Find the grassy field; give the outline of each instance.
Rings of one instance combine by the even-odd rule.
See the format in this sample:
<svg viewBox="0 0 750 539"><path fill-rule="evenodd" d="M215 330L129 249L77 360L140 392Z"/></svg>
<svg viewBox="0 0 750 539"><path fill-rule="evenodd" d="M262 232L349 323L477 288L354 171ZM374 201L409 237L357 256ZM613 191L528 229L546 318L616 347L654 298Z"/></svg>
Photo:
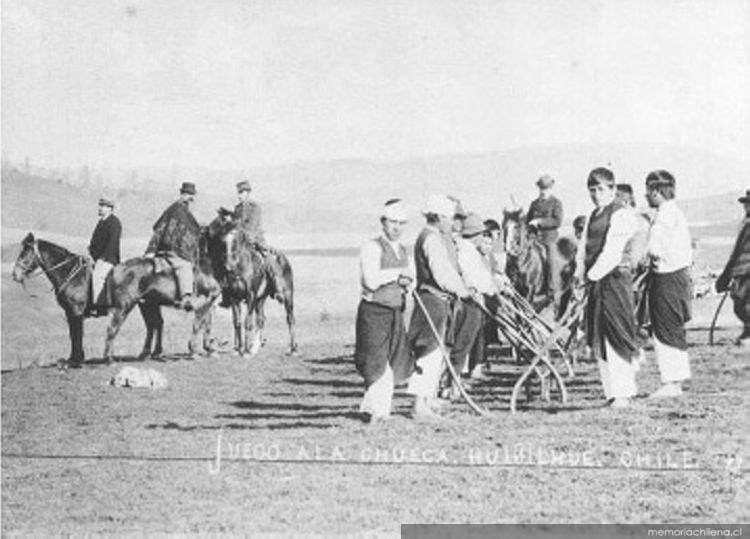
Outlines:
<svg viewBox="0 0 750 539"><path fill-rule="evenodd" d="M489 418L476 417L463 403L450 406L441 422L416 422L409 417L409 399L399 390L393 420L373 426L362 424L357 411L363 388L352 363L357 286L357 258L294 256L300 355L284 356L287 340L282 308L268 304L267 346L251 361L229 354L189 361L185 356L191 315L167 311L166 360L143 364L163 372L171 385L162 391L116 389L105 383L139 351L144 332L138 312L126 322L115 350L122 364L102 365L105 320L87 321L85 345L88 363L83 370L62 372L51 366L69 351L64 318L43 278L28 284L38 298L29 298L4 270L2 277L2 533L270 532L347 533L369 530L396 533L400 523L587 522L747 522L750 518L748 487L748 417L750 413L750 354L731 343L740 329L727 304L720 319L716 347L707 346L708 327L719 298L714 296L697 301L689 336L693 378L684 397L660 403L638 398L631 410L602 409L603 397L594 364L579 364L568 404L522 401L519 414L508 413L509 390L519 368L503 357L494 358L491 380L475 389L477 400L495 414ZM644 395L658 387L658 375L653 360L639 374L639 388ZM231 338L228 311L218 310L213 331L222 341ZM216 452L223 458L217 471Z"/></svg>

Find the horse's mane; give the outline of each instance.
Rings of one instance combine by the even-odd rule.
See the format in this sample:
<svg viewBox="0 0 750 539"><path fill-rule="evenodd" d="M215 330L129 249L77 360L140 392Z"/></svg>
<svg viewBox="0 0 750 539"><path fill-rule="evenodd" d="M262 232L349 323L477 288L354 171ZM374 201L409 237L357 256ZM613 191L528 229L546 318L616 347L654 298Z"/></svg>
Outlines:
<svg viewBox="0 0 750 539"><path fill-rule="evenodd" d="M51 251L54 256L64 257L75 256L80 256L65 248L52 242L45 240L41 239L37 239L37 244L45 250Z"/></svg>

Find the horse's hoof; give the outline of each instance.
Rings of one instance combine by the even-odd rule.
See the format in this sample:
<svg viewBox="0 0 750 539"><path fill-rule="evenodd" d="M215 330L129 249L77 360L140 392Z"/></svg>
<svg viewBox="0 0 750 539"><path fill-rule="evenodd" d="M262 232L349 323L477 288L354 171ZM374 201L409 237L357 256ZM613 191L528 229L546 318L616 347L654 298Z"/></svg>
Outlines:
<svg viewBox="0 0 750 539"><path fill-rule="evenodd" d="M62 359L58 360L57 365L58 369L62 371L67 371L68 369L68 364L67 360Z"/></svg>

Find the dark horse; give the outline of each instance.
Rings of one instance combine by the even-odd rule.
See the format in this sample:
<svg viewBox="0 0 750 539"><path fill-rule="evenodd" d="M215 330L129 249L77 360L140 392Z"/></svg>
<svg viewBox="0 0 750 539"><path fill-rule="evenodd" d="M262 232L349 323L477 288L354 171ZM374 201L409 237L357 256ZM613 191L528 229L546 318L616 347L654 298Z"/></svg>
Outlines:
<svg viewBox="0 0 750 539"><path fill-rule="evenodd" d="M112 269L107 281L107 291L112 307L105 349L105 357L108 362L112 361L114 339L133 307L138 304L147 329L147 335L139 359L156 358L162 354L163 319L161 313L161 306L174 306L178 300L178 287L173 270L165 260L158 257L141 256L128 260ZM215 301L220 296L221 288L213 273L213 268L208 255L207 229L203 229L201 233L198 262L195 267L195 286L199 302L194 307L195 315L189 347L190 357L195 357L199 352L199 337L203 334L203 350L211 353L210 335L212 314Z"/></svg>
<svg viewBox="0 0 750 539"><path fill-rule="evenodd" d="M90 300L90 284L92 265L87 257L73 253L58 245L35 238L30 232L22 241L22 248L13 270L13 279L21 283L40 267L52 283L58 303L65 312L69 328L71 351L69 358L60 362L61 366L80 367L84 360L83 345L83 323ZM120 327L133 307L138 304L147 327L147 336L140 358L155 357L161 354L161 335L163 324L160 311L160 305L174 304L174 279L170 272L156 273L154 260L143 257L129 260L113 268L104 287L112 305L113 315L108 327L105 357L109 363L112 359L112 343ZM198 332L207 330L211 321L205 320L210 314L210 306L219 293L219 285L209 274L199 270L198 283L199 291L206 299L204 304L197 310L190 350L195 353ZM152 352L151 345L155 335L156 344ZM204 347L208 341L204 339Z"/></svg>
<svg viewBox="0 0 750 539"><path fill-rule="evenodd" d="M281 273L277 280L281 282L283 290L276 290L271 273L272 269L254 243L248 239L245 233L230 220L223 219L220 215L208 226L209 252L216 273L223 283L224 291L231 305L234 331L234 347L241 355L254 356L263 344L262 333L265 323L264 305L266 300L276 294L280 296L286 312L286 318L290 339L290 355L298 351L295 339L294 294L293 275L291 265L287 257L279 251L273 250L267 256L274 256ZM242 306L244 302L246 308L244 327L242 321Z"/></svg>
<svg viewBox="0 0 750 539"><path fill-rule="evenodd" d="M559 238L551 255L557 257L558 261L556 265L560 272L558 280L560 290L552 290L552 299L546 295L546 277L549 264L546 248L538 239L535 231L527 226L524 211L520 209L503 211L502 227L506 254L506 274L515 288L531 305L538 313L552 304L557 319L565 312L575 271L575 262L576 244L568 238Z"/></svg>

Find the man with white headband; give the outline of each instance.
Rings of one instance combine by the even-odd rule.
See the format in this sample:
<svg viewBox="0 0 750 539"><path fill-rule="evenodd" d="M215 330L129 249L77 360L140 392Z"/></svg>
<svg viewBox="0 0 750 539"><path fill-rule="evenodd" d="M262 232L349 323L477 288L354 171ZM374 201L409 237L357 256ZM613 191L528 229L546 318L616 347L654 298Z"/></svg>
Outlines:
<svg viewBox="0 0 750 539"><path fill-rule="evenodd" d="M356 320L355 365L364 379L366 391L359 410L368 415L371 423L390 417L394 385L407 381L411 368L408 353L403 315L407 289L413 281L413 270L410 264L407 250L399 240L407 221L407 209L402 200L392 199L385 204L381 216L382 234L364 244L361 249L360 262L362 292Z"/></svg>
<svg viewBox="0 0 750 539"><path fill-rule="evenodd" d="M415 246L414 256L416 271L418 301L414 308L408 331L408 343L415 359L415 368L408 385L407 392L415 396L414 417L438 417L436 400L439 381L442 370L442 353L439 341L451 341L450 336L454 306L458 300L468 298L470 294L459 272L456 248L451 232L456 208L455 202L445 195L433 195L428 200L423 212L427 224L418 237ZM431 326L437 329L437 337Z"/></svg>

